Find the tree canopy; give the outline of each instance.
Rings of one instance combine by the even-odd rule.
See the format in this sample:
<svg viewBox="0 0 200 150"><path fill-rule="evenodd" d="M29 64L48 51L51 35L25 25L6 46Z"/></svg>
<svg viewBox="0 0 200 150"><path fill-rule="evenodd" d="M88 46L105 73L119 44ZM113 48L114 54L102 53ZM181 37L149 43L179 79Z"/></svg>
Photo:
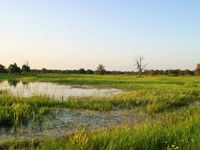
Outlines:
<svg viewBox="0 0 200 150"><path fill-rule="evenodd" d="M6 71L5 67L4 66L0 64L0 73L5 73Z"/></svg>
<svg viewBox="0 0 200 150"><path fill-rule="evenodd" d="M20 73L21 71L20 66L19 68L15 62L14 64L10 64L10 66L8 68L8 72L11 74L16 73Z"/></svg>
<svg viewBox="0 0 200 150"><path fill-rule="evenodd" d="M22 70L20 71L25 72L30 72L30 67L29 66L24 64L22 67Z"/></svg>

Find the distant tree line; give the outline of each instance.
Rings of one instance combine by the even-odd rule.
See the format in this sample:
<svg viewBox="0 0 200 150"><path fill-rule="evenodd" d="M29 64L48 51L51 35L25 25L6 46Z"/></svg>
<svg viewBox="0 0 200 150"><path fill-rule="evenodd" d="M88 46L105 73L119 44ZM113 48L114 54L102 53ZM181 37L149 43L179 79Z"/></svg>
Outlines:
<svg viewBox="0 0 200 150"><path fill-rule="evenodd" d="M187 70L189 69L185 70L175 69L171 69L169 70L145 70L143 73L143 74L148 75L168 75L172 76L187 75L192 75L190 76L195 75L195 71Z"/></svg>
<svg viewBox="0 0 200 150"><path fill-rule="evenodd" d="M8 73L12 74L29 73L31 72L31 70L28 64L24 64L21 68L15 63L14 64L10 64L7 69L5 66L4 66L0 64L0 73Z"/></svg>
<svg viewBox="0 0 200 150"><path fill-rule="evenodd" d="M186 75L190 75L191 76L196 75L200 76L200 64L197 64L196 69L194 70L182 70L178 69L162 70L147 70L141 71L139 68L137 72L131 71L107 71L103 65L102 64L98 65L97 69L94 71L95 70L81 68L77 70L56 70L43 68L41 69L30 69L30 67L28 64L24 64L22 67L19 67L16 63L8 65L8 68L0 64L0 73L18 74L35 73L52 73L71 74L97 74L101 75L106 74L125 74L142 75L140 74L149 75L165 75L174 76L178 76L182 75L182 76Z"/></svg>

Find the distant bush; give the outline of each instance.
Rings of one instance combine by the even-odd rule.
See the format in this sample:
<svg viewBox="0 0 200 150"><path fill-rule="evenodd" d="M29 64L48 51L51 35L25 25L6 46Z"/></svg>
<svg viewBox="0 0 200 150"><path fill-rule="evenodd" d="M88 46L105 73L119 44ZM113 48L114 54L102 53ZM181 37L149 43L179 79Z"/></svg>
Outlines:
<svg viewBox="0 0 200 150"><path fill-rule="evenodd" d="M83 74L87 73L86 72L85 69L82 68L78 70L78 73Z"/></svg>
<svg viewBox="0 0 200 150"><path fill-rule="evenodd" d="M26 73L31 71L29 66L27 65L23 65L21 70L24 74L24 71Z"/></svg>
<svg viewBox="0 0 200 150"><path fill-rule="evenodd" d="M110 74L114 75L121 74L125 74L138 75L138 72L130 71L109 71L105 70L105 66L104 66L101 64L97 67L96 71L94 71L90 69L87 70L83 68L81 68L78 70L66 70L48 69L44 68L40 69L30 69L30 66L26 65L27 64L23 65L21 69L18 67L16 63L9 65L8 69L7 69L2 65L0 63L0 73L6 73L8 72L12 74L16 74L20 73L25 74L30 72L33 73L49 73L68 74ZM184 70L178 69L160 70L152 70L154 69L148 70L144 70L142 73L142 74L147 75L160 75L179 76L191 75L190 76L196 75L200 75L200 64L198 64L196 68L196 70L190 70L188 69Z"/></svg>
<svg viewBox="0 0 200 150"><path fill-rule="evenodd" d="M44 73L48 73L48 70L46 68L42 68L41 72Z"/></svg>
<svg viewBox="0 0 200 150"><path fill-rule="evenodd" d="M187 75L194 75L194 71L188 70L189 69L185 70L175 69L174 70L170 69L171 70L146 70L145 69L144 74L149 75L167 75L172 76Z"/></svg>
<svg viewBox="0 0 200 150"><path fill-rule="evenodd" d="M6 73L6 70L4 66L0 64L0 73Z"/></svg>
<svg viewBox="0 0 200 150"><path fill-rule="evenodd" d="M8 72L11 74L17 73L21 73L21 69L18 67L16 63L12 64L10 64L8 68Z"/></svg>
<svg viewBox="0 0 200 150"><path fill-rule="evenodd" d="M89 69L85 72L88 74L94 74L94 71Z"/></svg>

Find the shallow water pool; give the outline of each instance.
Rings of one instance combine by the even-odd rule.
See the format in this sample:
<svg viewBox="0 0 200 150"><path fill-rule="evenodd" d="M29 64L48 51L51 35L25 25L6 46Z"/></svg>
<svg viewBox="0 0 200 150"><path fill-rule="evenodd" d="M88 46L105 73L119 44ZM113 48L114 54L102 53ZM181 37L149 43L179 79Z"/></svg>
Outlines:
<svg viewBox="0 0 200 150"><path fill-rule="evenodd" d="M28 83L20 81L13 80L11 81L4 81L0 83L0 90L6 90L10 93L15 96L25 97L38 96L46 96L57 99L67 99L72 96L82 97L95 96L95 97L102 96L109 96L114 94L118 94L122 92L122 91L118 89L108 88L97 88L92 86L72 85L61 84L49 82L28 82Z"/></svg>
<svg viewBox="0 0 200 150"><path fill-rule="evenodd" d="M73 133L75 130L79 129L94 130L98 130L104 128L113 127L113 126L125 124L126 125L132 125L140 122L144 116L139 114L128 111L120 111L102 112L94 111L80 110L61 109L57 110L53 110L51 114L44 116L43 120L34 122L31 119L27 125L19 125L15 131L12 127L10 128L6 128L4 127L0 128L0 145L2 144L10 141L10 139L14 138L26 140L35 139L42 139L46 137L61 137L65 135L69 135Z"/></svg>

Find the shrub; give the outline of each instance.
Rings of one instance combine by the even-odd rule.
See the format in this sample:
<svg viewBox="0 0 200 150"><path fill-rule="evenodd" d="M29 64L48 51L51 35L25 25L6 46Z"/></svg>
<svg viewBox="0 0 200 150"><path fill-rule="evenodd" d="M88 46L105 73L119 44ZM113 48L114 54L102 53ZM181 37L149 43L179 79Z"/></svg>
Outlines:
<svg viewBox="0 0 200 150"><path fill-rule="evenodd" d="M23 65L22 68L22 72L30 72L30 67L27 65Z"/></svg>
<svg viewBox="0 0 200 150"><path fill-rule="evenodd" d="M5 67L4 66L0 64L0 73L5 73L6 71Z"/></svg>
<svg viewBox="0 0 200 150"><path fill-rule="evenodd" d="M21 70L17 65L15 62L14 64L10 64L10 66L8 68L8 72L11 74L16 73L20 73L21 71Z"/></svg>

